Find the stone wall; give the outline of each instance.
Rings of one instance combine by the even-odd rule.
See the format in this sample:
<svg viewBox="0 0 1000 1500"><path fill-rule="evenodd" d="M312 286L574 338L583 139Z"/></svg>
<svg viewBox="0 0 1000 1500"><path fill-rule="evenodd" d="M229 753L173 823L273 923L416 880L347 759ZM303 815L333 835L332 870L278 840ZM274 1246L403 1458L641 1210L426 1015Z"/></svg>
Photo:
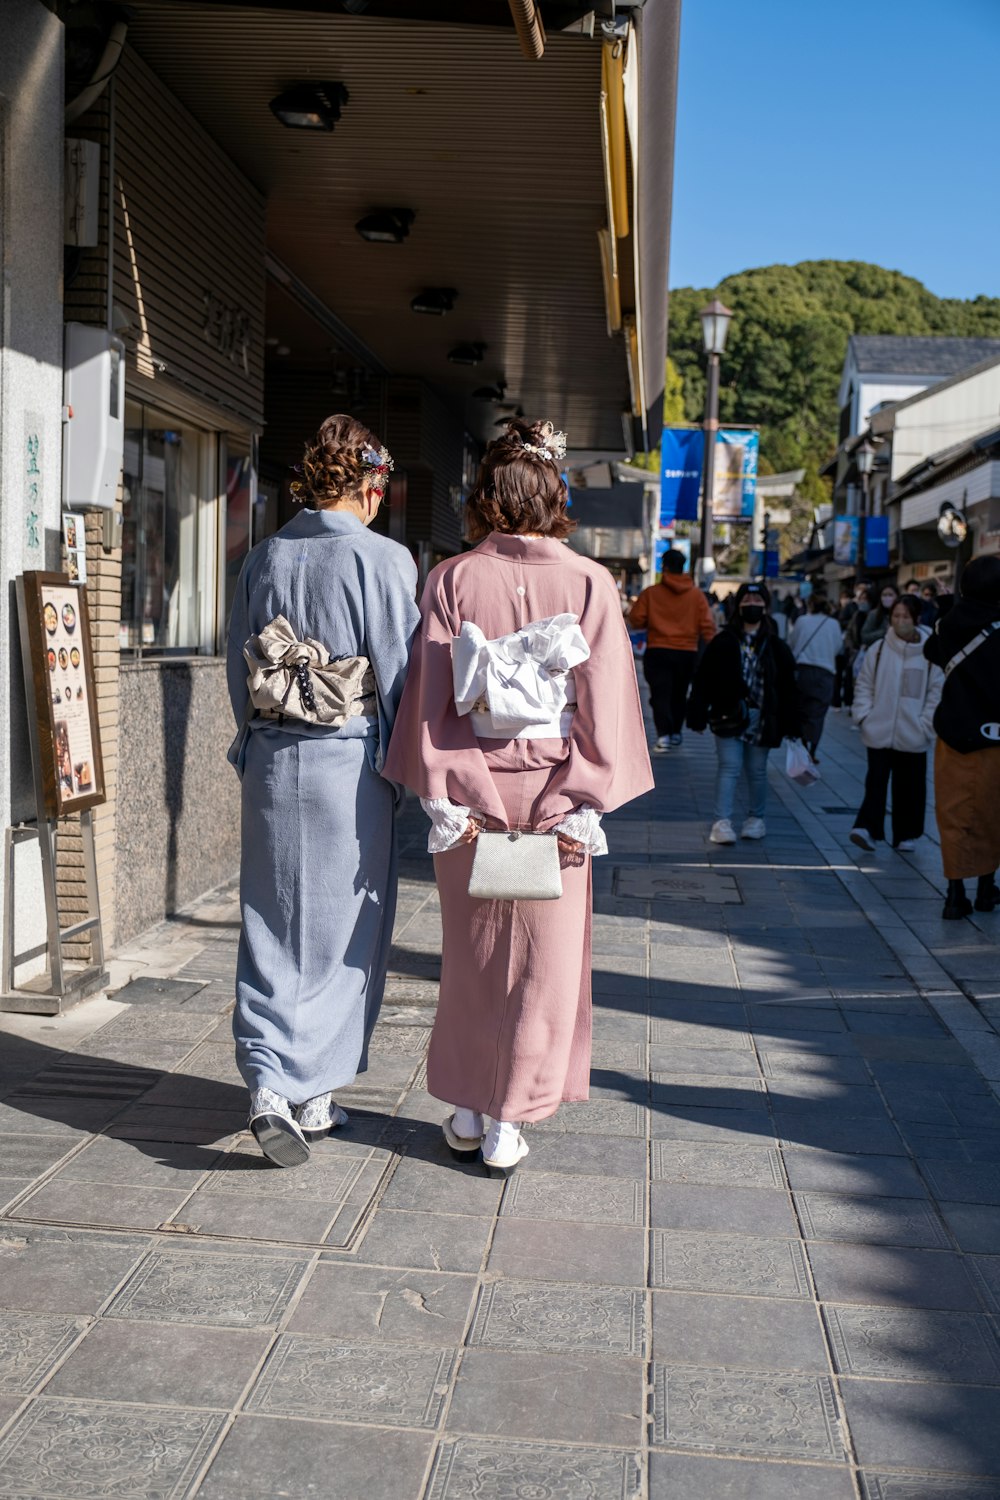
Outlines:
<svg viewBox="0 0 1000 1500"><path fill-rule="evenodd" d="M117 895L114 941L119 945L206 890L235 875L239 866L240 818L238 779L224 757L235 731L225 683L225 662L219 658L193 658L121 665L119 684L119 720L116 873Z"/></svg>

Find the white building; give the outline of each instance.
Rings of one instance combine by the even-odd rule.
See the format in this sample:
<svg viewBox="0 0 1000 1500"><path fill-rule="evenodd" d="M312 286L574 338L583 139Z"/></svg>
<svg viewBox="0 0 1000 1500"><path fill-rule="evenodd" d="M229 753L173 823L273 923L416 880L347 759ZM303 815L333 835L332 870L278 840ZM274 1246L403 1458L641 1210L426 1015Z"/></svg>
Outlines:
<svg viewBox="0 0 1000 1500"><path fill-rule="evenodd" d="M1000 339L855 334L850 337L839 389L840 426L838 439L841 443L864 430L872 413L885 403L903 401L940 382L967 371L971 366L1000 356Z"/></svg>

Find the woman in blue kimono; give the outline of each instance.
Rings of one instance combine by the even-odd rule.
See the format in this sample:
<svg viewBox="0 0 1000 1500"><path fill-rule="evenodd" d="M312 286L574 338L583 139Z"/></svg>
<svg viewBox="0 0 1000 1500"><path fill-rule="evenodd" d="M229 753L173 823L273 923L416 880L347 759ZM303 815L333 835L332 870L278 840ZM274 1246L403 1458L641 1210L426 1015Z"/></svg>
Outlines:
<svg viewBox="0 0 1000 1500"><path fill-rule="evenodd" d="M250 1126L265 1155L278 1166L300 1166L309 1156L309 1143L347 1121L333 1094L367 1068L367 1046L382 1000L395 908L397 876L394 812L399 790L379 774L403 687L418 615L415 566L406 548L368 529L384 498L392 460L371 432L349 415L329 417L306 452L294 490L305 507L294 519L251 551L240 574L229 633L228 683L239 732L229 755L242 781L241 933L234 1024L238 1068L251 1093Z"/></svg>

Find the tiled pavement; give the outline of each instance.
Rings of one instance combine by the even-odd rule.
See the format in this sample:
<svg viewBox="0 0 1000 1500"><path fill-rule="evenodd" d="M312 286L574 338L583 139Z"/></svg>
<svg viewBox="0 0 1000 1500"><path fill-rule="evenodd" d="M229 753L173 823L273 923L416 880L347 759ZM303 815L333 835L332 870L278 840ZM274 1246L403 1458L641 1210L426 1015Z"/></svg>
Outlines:
<svg viewBox="0 0 1000 1500"><path fill-rule="evenodd" d="M612 855L596 873L594 1098L530 1130L531 1155L506 1189L446 1156L421 1062L435 998L441 916L411 810L392 981L370 1073L344 1096L352 1126L295 1173L268 1169L243 1131L244 1100L231 1060L228 1017L238 918L232 891L216 893L118 958L128 988L55 1021L3 1018L0 1060L0 1497L28 1500L224 1500L322 1496L327 1500L629 1500L970 1500L1000 1497L1000 1039L990 1024L1000 1006L995 918L941 923L935 848L861 858L846 840L860 787L857 736L833 720L820 785L803 794L774 772L768 842L716 850L705 844L713 755L698 739L657 764L658 791L611 821Z"/></svg>

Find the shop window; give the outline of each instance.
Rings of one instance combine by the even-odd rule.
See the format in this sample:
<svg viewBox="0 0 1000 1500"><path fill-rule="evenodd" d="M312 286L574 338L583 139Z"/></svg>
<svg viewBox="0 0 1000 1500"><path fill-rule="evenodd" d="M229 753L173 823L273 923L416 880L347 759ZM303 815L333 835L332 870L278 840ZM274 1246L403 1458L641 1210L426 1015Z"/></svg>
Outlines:
<svg viewBox="0 0 1000 1500"><path fill-rule="evenodd" d="M236 586L243 562L255 539L255 503L254 468L250 446L228 437L223 446L223 477L225 497L224 538L223 544L224 564L224 621L227 629L232 610Z"/></svg>
<svg viewBox="0 0 1000 1500"><path fill-rule="evenodd" d="M190 654L214 648L211 611L205 606L215 596L216 552L212 534L218 499L214 476L215 435L149 407L127 402L123 486L123 534L121 646L125 649L145 653L182 652Z"/></svg>
<svg viewBox="0 0 1000 1500"><path fill-rule="evenodd" d="M127 402L125 431L120 644L123 650L136 655L211 654L224 649L225 632L242 560L260 532L255 476L255 453L252 438L212 432L149 406Z"/></svg>

